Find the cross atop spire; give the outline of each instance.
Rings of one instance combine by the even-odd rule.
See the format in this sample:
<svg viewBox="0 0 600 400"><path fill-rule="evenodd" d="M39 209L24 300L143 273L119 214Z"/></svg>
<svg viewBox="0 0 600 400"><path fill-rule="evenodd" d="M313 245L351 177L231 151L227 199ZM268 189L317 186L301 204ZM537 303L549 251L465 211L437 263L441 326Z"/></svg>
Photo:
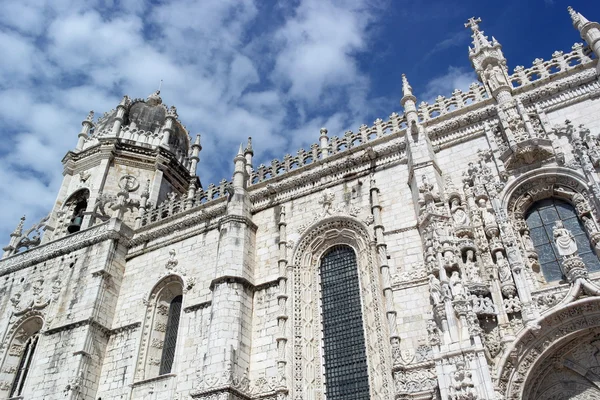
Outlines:
<svg viewBox="0 0 600 400"><path fill-rule="evenodd" d="M470 28L472 31L473 47L469 49L471 54L476 54L484 49L488 48L499 47L499 43L494 39L493 39L491 44L487 36L485 36L483 31L479 29L479 24L482 20L478 17L472 17L463 25L467 28Z"/></svg>
<svg viewBox="0 0 600 400"><path fill-rule="evenodd" d="M464 25L466 28L469 27L471 28L473 32L478 31L479 31L479 23L481 22L481 18L477 17L478 18L472 17L468 19L468 20Z"/></svg>

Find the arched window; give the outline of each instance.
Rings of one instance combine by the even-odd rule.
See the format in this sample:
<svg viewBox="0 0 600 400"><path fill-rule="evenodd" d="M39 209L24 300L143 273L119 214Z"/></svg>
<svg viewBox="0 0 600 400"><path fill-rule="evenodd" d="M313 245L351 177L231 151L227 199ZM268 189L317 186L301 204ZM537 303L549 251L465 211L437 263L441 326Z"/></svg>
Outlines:
<svg viewBox="0 0 600 400"><path fill-rule="evenodd" d="M28 377L32 366L32 362L39 339L39 335L43 322L40 317L32 317L19 324L10 343L7 348L7 353L4 359L1 370L0 377L2 381L10 384L10 387L6 386L1 390L9 390L8 399L22 395Z"/></svg>
<svg viewBox="0 0 600 400"><path fill-rule="evenodd" d="M329 249L322 257L320 268L323 332L325 372L325 387L327 399L332 400L342 399L349 400L356 400L369 399L369 386L360 290L356 256L354 251L351 247L344 245L338 245Z"/></svg>
<svg viewBox="0 0 600 400"><path fill-rule="evenodd" d="M175 352L179 323L182 301L182 296L180 295L174 297L170 304L167 320L164 344L162 354L159 375L170 373L172 368Z"/></svg>
<svg viewBox="0 0 600 400"><path fill-rule="evenodd" d="M137 381L153 378L162 375L171 373L175 359L178 333L183 298L182 293L183 287L180 278L176 276L168 276L155 287L147 303L146 320L142 335L142 341L136 374Z"/></svg>
<svg viewBox="0 0 600 400"><path fill-rule="evenodd" d="M19 363L16 370L16 375L11 388L10 397L20 396L22 393L26 378L30 369L32 360L38 341L39 337L38 332L37 332L27 340L23 348Z"/></svg>
<svg viewBox="0 0 600 400"><path fill-rule="evenodd" d="M560 265L561 258L555 245L553 235L553 226L557 220L561 220L565 226L573 235L577 244L579 254L589 271L600 271L600 263L585 232L584 228L572 205L562 200L554 198L549 198L534 203L529 209L526 216L526 221L530 231L530 235L539 258L539 262L546 281L554 281L562 279L563 275Z"/></svg>

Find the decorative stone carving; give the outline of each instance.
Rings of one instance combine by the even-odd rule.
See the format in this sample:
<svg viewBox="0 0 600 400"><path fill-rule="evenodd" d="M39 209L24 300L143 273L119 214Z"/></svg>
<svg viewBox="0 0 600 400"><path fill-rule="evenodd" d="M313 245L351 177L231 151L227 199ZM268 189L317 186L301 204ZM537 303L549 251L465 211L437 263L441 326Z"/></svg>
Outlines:
<svg viewBox="0 0 600 400"><path fill-rule="evenodd" d="M455 271L453 271L450 278L450 283L452 295L455 299L464 299L466 295L466 291L462 283L459 272Z"/></svg>
<svg viewBox="0 0 600 400"><path fill-rule="evenodd" d="M569 256L575 254L577 251L577 247L576 243L572 234L568 229L564 228L562 221L558 220L555 224L553 228L553 234L556 246L560 255L564 257L565 256Z"/></svg>
<svg viewBox="0 0 600 400"><path fill-rule="evenodd" d="M412 393L426 391L435 389L437 386L437 380L432 368L425 368L427 369L403 370L394 373L394 378L396 393L400 394L403 393Z"/></svg>
<svg viewBox="0 0 600 400"><path fill-rule="evenodd" d="M440 280L432 274L430 274L429 277L429 281L430 295L434 305L437 305L443 302L443 297Z"/></svg>
<svg viewBox="0 0 600 400"><path fill-rule="evenodd" d="M459 361L456 365L456 370L452 376L452 384L450 388L450 400L476 400L479 398L476 392L472 378L472 372L466 369L464 361Z"/></svg>

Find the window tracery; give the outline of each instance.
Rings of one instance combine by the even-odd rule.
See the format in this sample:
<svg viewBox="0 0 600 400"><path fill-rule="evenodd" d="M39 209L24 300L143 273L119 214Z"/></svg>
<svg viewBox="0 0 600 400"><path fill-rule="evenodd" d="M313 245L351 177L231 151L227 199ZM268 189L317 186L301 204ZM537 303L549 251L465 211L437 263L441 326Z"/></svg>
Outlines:
<svg viewBox="0 0 600 400"><path fill-rule="evenodd" d="M8 398L21 396L31 369L34 355L39 339L39 333L43 324L42 317L35 316L27 319L20 324L14 331L14 335L7 348L0 372L0 390L4 391L8 391Z"/></svg>
<svg viewBox="0 0 600 400"><path fill-rule="evenodd" d="M183 299L183 284L179 276L171 275L161 281L153 290L149 300L145 302L147 307L145 321L142 334L140 353L138 357L138 365L136 371L136 380L139 381L171 373L175 361L180 318Z"/></svg>

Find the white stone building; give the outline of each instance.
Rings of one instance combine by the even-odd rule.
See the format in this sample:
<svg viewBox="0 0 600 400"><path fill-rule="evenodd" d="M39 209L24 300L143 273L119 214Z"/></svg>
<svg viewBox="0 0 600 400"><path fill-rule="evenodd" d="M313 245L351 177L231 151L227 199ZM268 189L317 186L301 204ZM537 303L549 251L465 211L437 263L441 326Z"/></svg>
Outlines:
<svg viewBox="0 0 600 400"><path fill-rule="evenodd" d="M600 25L569 9L573 24L586 42L509 72L498 40L485 37L474 17L467 22L474 40L468 55L481 82L420 106L403 76L403 112L335 138L322 128L318 143L266 165L254 166L251 142L234 157L233 180L202 187L195 173L201 148L199 137L191 141L174 108L165 107L157 92L145 100L124 98L116 108L95 121L92 114L85 120L75 149L64 156L64 180L50 216L27 230L22 220L11 236L0 264L0 399L207 399L216 400L283 399L304 400L371 399L600 399L600 66Z"/></svg>

